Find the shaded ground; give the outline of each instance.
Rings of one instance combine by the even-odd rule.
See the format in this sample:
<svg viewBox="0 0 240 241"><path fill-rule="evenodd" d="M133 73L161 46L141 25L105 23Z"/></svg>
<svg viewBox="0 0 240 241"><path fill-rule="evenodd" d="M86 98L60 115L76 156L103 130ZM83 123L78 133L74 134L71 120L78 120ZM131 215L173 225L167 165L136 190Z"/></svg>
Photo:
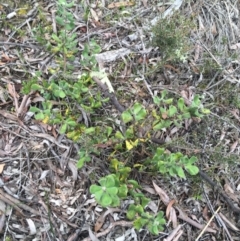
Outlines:
<svg viewBox="0 0 240 241"><path fill-rule="evenodd" d="M149 24L155 17L168 11L174 5L167 2L157 2L140 1L123 7L106 2L104 7L100 7L98 2L90 3L86 2L76 3L72 9L75 19L78 47L73 73L69 76L62 76L62 73L50 72L58 68L57 58L47 51L34 37L38 26L53 28L56 5L55 1L0 4L1 21L0 48L0 131L1 135L0 148L0 162L1 178L0 203L1 217L0 222L1 240L98 240L140 240L173 240L170 235L174 229L180 233L174 240L195 240L199 236L201 240L239 240L239 167L239 110L240 106L239 87L239 26L239 1L204 1L179 1L180 11L184 16L192 18L196 25L191 31L189 55L186 62L168 61L165 65L158 66L162 56L159 50L151 46ZM108 173L108 156L111 152L111 147L104 145L99 156L92 156L92 160L79 170L76 166L79 151L88 141L83 138L76 142L59 133L59 125L52 126L37 120L28 111L30 106L40 101L41 95L34 93L25 96L21 91L24 81L28 81L40 70L39 81L48 80L54 75L59 78L74 79L83 71L80 61L84 44L89 42L93 37L97 41L105 55L98 55L99 66L105 67L119 103L126 109L137 100L151 109L151 94L158 95L164 88L177 96L203 95L203 105L212 112L200 122L187 123L176 131L171 129L153 136L169 149L198 157L198 165L203 172L196 176L184 179L165 177L158 175L150 178L148 174L135 171L134 175L152 201L148 208L152 212L157 209L168 212L173 204L170 200L175 200L176 219L166 225L164 231L157 236L150 235L146 229L138 231L133 229L125 214L128 202L123 202L121 208L105 209L97 205L89 192L89 186ZM115 103L110 101L93 114L82 118L82 123L89 118L92 126L97 125L104 119L111 121L116 129L116 120L120 112ZM210 221L207 232L201 234L198 224L206 225ZM140 159L145 155L148 149L143 146L143 151L134 157ZM153 185L153 181L166 192L167 198ZM98 232L94 233L97 221L104 223ZM219 214L210 222L213 213L221 206ZM96 85L94 90L103 94L103 90ZM112 50L119 50L114 58ZM16 16L8 16L16 10ZM220 186L214 191L216 183ZM18 12L26 8L26 12Z"/></svg>

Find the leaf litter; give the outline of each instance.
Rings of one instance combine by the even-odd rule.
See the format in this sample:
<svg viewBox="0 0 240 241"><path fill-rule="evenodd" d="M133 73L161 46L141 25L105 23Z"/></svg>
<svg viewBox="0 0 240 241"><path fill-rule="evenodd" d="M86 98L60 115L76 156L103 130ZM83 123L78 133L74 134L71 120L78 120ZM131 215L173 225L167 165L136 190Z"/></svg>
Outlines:
<svg viewBox="0 0 240 241"><path fill-rule="evenodd" d="M79 58L85 42L94 37L98 38L103 51L96 56L99 65L103 71L105 80L111 90L121 89L130 90L124 105L130 106L133 100L140 98L149 98L163 88L183 96L186 103L191 103L195 92L205 94L204 102L208 104L217 103L212 109L211 120L207 123L185 123L185 132L175 128L161 135L161 139L171 141L177 136L183 138L181 142L175 143L174 148L189 153L202 153L201 160L204 171L214 169L211 178L219 177L224 184L221 188L235 203L239 203L239 166L235 164L239 159L239 143L238 138L239 108L232 108L232 103L228 100L239 94L239 2L234 0L214 1L177 1L170 2L129 1L103 2L105 8L99 8L98 3L86 3L90 10L87 22L84 18L84 10L78 3L74 4L75 32L79 31ZM39 8L55 32L57 31L54 12L56 7L56 1L32 1L27 8L26 18L15 9L24 8L20 0L17 7L7 2L0 5L0 17L2 24L0 43L0 131L1 135L0 146L1 175L0 180L0 228L2 239L23 240L155 240L145 229L136 233L125 216L125 207L119 210L99 208L89 194L88 189L90 185L89 174L93 172L100 176L106 171L100 163L95 162L94 166L88 165L80 170L76 169L77 155L80 147L63 135L59 135L56 127L34 120L28 110L31 103L41 101L42 97L33 93L23 96L21 90L23 81L34 76L37 71L41 71L46 77L51 78L51 69L59 66L54 60L54 54L49 54L47 50L38 44L33 37L34 26L39 20ZM229 214L229 201L225 197L215 198L213 190L204 178L197 180L199 192L204 193L199 199L193 198L192 180L167 180L159 176L157 182L149 183L143 177L141 184L153 198L150 210L165 210L168 221L167 228L158 238L168 241L173 240L194 240L198 237L213 239L223 226L222 239L237 240L239 231L236 217L232 218ZM166 17L172 15L177 8L184 14L190 13L198 23L196 29L192 29L192 41L197 45L191 50L192 57L188 63L165 65L162 70L145 78L147 67L156 66L162 55L151 46L146 47L151 37L145 32L150 30L150 23L157 22L161 16ZM122 62L125 66L124 70L119 72L113 81L106 76L113 73ZM121 112L125 109L117 99L110 96L117 110ZM79 75L80 65L76 62L73 75ZM216 214L214 210L220 205L225 207ZM203 138L200 130L208 129L206 136ZM230 159L236 160L231 165L223 161ZM101 82L96 81L101 88L106 88ZM108 112L115 112L111 107L106 107ZM137 64L142 68L135 73ZM214 217L208 225L204 218L209 220ZM120 14L117 20L111 17ZM193 125L200 125L194 131ZM205 227L205 233L198 232ZM124 12L117 12L124 7ZM230 87L230 92L224 92ZM11 25L17 26L14 30ZM87 116L83 118L88 121Z"/></svg>

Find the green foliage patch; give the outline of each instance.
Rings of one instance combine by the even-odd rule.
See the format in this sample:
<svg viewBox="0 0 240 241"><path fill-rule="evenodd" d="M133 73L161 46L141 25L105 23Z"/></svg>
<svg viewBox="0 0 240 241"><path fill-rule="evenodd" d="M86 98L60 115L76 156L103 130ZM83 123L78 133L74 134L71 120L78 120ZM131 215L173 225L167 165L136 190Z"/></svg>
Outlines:
<svg viewBox="0 0 240 241"><path fill-rule="evenodd" d="M200 96L196 95L189 105L183 98L171 95L166 91L162 91L159 96L154 97L150 108L137 101L118 116L120 125L116 126L115 117L92 119L91 126L87 119L90 115L94 116L108 99L102 97L100 92L98 92L93 78L97 76L109 87L109 92L114 92L104 71L99 71L95 55L102 51L95 39L85 44L80 61L83 71L77 79L66 78L66 74L71 75L72 71L71 63L77 50L76 34L72 32L74 28L74 17L70 10L73 5L65 0L58 0L56 13L57 29L56 33L49 32L48 28L39 27L36 38L40 43L44 44L49 51L54 54L54 59L58 64L57 69L52 70L53 77L49 80L42 80L40 72L23 85L23 93L38 92L43 99L41 103L31 106L30 110L34 113L35 119L51 125L58 125L60 134L66 134L68 138L80 143L81 148L77 167L81 168L92 159L93 155L100 157L103 145L108 147L109 166L110 174L100 178L90 188L90 193L94 195L97 203L104 207L115 207L120 206L122 201L127 199L131 200L126 217L133 221L133 225L138 231L145 226L152 234L156 235L164 229L165 221L162 210L155 215L145 210L150 200L144 193L141 186L132 176L133 171L149 173L157 173L176 178L187 178L187 173L195 176L198 172L196 156L189 157L179 152L175 153L170 153L162 147L156 147L150 140L156 131L164 132L173 127L182 128L184 121L193 118L202 119L210 111L203 107ZM185 45L186 36L189 32L188 23L181 17L177 15L173 20L164 19L153 29L155 44L165 51L165 59L184 60L186 52ZM144 154L141 158L136 158L141 148ZM47 40L42 37L46 35L50 36Z"/></svg>

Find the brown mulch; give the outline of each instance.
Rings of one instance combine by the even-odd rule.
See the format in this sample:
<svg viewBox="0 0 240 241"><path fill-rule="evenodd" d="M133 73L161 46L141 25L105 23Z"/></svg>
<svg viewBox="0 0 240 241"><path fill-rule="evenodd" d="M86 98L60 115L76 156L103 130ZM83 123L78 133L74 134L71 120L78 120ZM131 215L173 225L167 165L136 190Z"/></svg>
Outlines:
<svg viewBox="0 0 240 241"><path fill-rule="evenodd" d="M136 232L125 215L129 201L123 202L121 208L103 208L98 206L89 192L89 188L93 181L90 176L102 176L108 173L106 162L93 156L91 161L78 171L76 166L81 143L75 143L59 133L59 126L50 126L34 119L33 114L28 111L32 103L42 97L34 94L23 95L21 91L24 81L29 81L40 70L42 74L39 80L52 78L49 70L57 65L53 57L33 37L34 28L41 23L38 8L52 27L54 24L54 13L56 1L37 1L0 3L0 163L0 240L65 240L69 241L80 240L176 240L239 240L239 168L239 117L240 99L236 100L240 93L239 84L240 69L239 58L240 21L239 12L239 1L234 0L214 1L207 0L199 1L175 1L179 6L182 13L193 18L197 27L192 30L191 37L192 48L187 63L168 63L164 67L150 73L161 57L161 53L150 45L149 23L162 14L168 12L174 4L164 1L137 1L124 7L125 12L121 12L118 6L109 1L101 9L98 2L76 3L72 10L76 19L76 28L79 52L75 57L80 61L84 43L93 38L97 39L102 48L102 53L97 56L100 66L104 67L111 78L114 89L118 89L121 96L112 96L102 113L109 116L116 115L137 100L147 103L152 95L164 89L179 96L198 93L204 96L204 105L213 112L200 123L193 123L183 130L169 135L160 133L162 141L179 139L169 149L197 155L199 159L200 175L183 180L175 178L164 178L160 176L151 179L146 175L137 173L136 177L151 200L147 210L152 212L163 210L169 222L162 233L157 236L152 236L144 229ZM81 74L81 66L75 61L73 77ZM84 7L91 9L88 20L84 19ZM22 15L16 10L20 8L27 8L27 13ZM103 86L99 86L99 90L104 92ZM200 231L206 227L205 233ZM115 15L121 15L115 20Z"/></svg>

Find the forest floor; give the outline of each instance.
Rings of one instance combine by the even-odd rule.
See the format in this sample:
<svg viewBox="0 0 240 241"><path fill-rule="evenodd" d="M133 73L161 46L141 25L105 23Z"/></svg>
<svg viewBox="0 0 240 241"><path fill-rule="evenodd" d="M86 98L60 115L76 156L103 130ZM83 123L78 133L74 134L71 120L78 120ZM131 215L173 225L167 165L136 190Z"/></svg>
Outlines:
<svg viewBox="0 0 240 241"><path fill-rule="evenodd" d="M147 240L183 241L204 240L240 240L240 192L239 163L240 145L239 141L240 107L240 4L238 0L226 0L220 1L202 0L150 1L146 0L130 1L73 1L72 5L64 8L65 0L20 1L0 2L0 192L0 240L64 240L68 241L81 240ZM132 221L127 219L127 208L135 199L129 195L114 207L101 207L90 192L90 186L98 183L99 179L112 173L110 161L118 159L121 165L131 166L130 178L138 182L139 190L151 200L144 208L153 215L162 210L167 224L154 236L146 227L136 230ZM189 106L197 95L200 99L199 110L203 107L209 113L181 121L178 115L170 126L152 129L151 123L156 114L154 97L163 95L165 89L169 95L172 102L182 97ZM192 176L187 173L182 177L159 172L150 172L144 161L152 159L157 147L164 147L168 153L179 153L197 158L198 174ZM125 110L136 107L135 103L140 103L144 108L144 121L140 117L138 126L134 124L130 139L124 139L125 128L131 127L131 121L121 119ZM165 120L170 118L162 112L159 118ZM180 120L180 125L174 125L176 120ZM124 144L119 145L122 137Z"/></svg>

